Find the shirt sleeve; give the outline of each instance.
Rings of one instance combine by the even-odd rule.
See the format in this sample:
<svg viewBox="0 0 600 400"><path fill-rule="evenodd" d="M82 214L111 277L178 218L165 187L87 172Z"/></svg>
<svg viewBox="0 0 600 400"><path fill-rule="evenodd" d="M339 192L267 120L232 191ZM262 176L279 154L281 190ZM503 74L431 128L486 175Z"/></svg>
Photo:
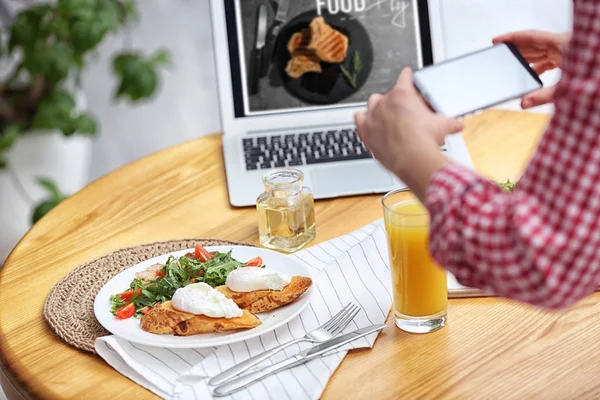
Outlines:
<svg viewBox="0 0 600 400"><path fill-rule="evenodd" d="M426 193L426 203L431 215L430 249L434 258L455 275L462 284L551 309L566 307L594 291L600 281L600 22L600 1L576 1L574 7L574 32L563 62L563 72L555 94L555 112L537 150L512 194L506 193L496 184L457 164L448 165L433 176Z"/></svg>

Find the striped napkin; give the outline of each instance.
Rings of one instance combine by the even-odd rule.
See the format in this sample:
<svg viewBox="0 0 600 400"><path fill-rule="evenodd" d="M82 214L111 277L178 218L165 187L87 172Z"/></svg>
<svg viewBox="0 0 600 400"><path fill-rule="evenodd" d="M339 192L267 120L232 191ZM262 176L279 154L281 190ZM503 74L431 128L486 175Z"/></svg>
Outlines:
<svg viewBox="0 0 600 400"><path fill-rule="evenodd" d="M303 336L328 320L350 301L360 305L362 309L344 333L374 324L384 323L392 306L391 286L386 237L382 219L378 220L354 232L311 247L291 255L305 265L311 272L314 283L311 303L299 316L287 324L267 334L239 343L212 348L196 349L169 349L150 347L132 343L114 336L106 336L97 339L95 346L97 352L108 364L127 377L165 399L203 399L212 398L207 384L208 378L248 358L278 345ZM338 352L308 362L300 366L280 372L228 397L234 399L319 399L331 377L350 348L371 348L377 336L375 332L342 348ZM313 345L305 343L288 347L259 366L264 366L279 362ZM449 288L458 291L464 289L449 275Z"/></svg>

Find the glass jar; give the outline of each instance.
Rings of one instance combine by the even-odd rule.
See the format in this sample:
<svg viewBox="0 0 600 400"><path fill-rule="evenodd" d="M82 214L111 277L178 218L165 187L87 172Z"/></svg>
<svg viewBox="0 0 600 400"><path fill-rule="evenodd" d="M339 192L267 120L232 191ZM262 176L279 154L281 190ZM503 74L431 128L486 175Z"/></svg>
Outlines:
<svg viewBox="0 0 600 400"><path fill-rule="evenodd" d="M265 191L257 199L257 208L260 244L265 247L286 252L293 252L299 250L314 239L316 235L314 208L314 198L310 189L302 186L303 182L303 175L301 171L294 169L277 169L271 171L262 178L265 185Z"/></svg>

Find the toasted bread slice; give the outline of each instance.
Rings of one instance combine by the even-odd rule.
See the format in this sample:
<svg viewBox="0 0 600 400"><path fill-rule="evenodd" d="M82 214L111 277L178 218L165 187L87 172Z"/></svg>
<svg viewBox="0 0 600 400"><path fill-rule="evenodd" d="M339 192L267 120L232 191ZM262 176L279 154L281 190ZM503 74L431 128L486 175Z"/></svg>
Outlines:
<svg viewBox="0 0 600 400"><path fill-rule="evenodd" d="M173 308L170 301L164 303L155 305L150 311L141 318L140 327L145 331L156 334L173 334L173 327L186 320L194 318L196 315L180 312Z"/></svg>
<svg viewBox="0 0 600 400"><path fill-rule="evenodd" d="M316 54L320 60L331 63L338 63L342 62L346 59L349 41L347 36L333 28L330 25L326 23L323 17L316 17L310 22L311 40L307 47L310 49L315 50Z"/></svg>
<svg viewBox="0 0 600 400"><path fill-rule="evenodd" d="M290 303L294 301L312 286L312 279L308 277L297 276L293 276L290 283L281 291L271 290L262 290L250 292L235 292L231 290L226 286L220 286L216 288L227 297L232 299L239 307L252 313L260 313L269 311Z"/></svg>
<svg viewBox="0 0 600 400"><path fill-rule="evenodd" d="M220 332L243 329L250 329L260 325L261 323L259 319L248 311L244 309L242 317L228 318L213 318L203 315L195 315L179 311L174 308L170 300L152 308L147 314L142 317L140 325L143 330L155 334L173 334L181 336L186 336L203 333Z"/></svg>

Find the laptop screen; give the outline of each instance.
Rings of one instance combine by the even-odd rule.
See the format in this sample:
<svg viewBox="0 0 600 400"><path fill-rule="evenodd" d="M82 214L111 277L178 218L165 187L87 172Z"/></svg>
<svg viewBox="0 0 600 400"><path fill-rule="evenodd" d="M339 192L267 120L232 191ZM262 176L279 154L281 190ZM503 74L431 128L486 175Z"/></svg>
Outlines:
<svg viewBox="0 0 600 400"><path fill-rule="evenodd" d="M428 18L427 1L417 0L225 0L235 116L239 117L363 105L371 94L387 92L394 84L402 68L410 66L416 69L432 63L431 43Z"/></svg>

